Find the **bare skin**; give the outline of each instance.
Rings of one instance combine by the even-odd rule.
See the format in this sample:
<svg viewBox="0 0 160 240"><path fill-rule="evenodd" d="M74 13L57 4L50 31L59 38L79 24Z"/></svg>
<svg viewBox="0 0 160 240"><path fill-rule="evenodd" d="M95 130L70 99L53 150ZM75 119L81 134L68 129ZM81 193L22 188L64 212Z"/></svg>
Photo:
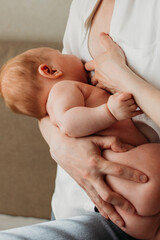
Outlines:
<svg viewBox="0 0 160 240"><path fill-rule="evenodd" d="M106 182L108 186L103 182L101 177L97 171L93 178L91 178L91 175L99 165L98 161L103 158L97 158L98 154L98 148L95 156L90 158L90 167L89 171L84 170L84 179L94 179L94 189L96 190L93 195L89 194L95 203L98 202L95 192L97 191L103 200L103 204L101 200L99 201L103 207L98 207L103 215L106 216L105 210L112 220L112 213L115 217L116 214L111 206L104 204L105 201L115 205L117 211L126 223L125 228L121 226L124 231L135 237L146 239L157 239L157 231L159 231L159 222L160 218L159 213L159 161L157 156L159 156L159 146L150 144L151 145L142 145L133 149L126 153L122 153L114 158L114 154L108 150L103 151L103 157L107 158L106 163L112 163L123 164L133 168L136 166L137 170L144 171L149 177L149 182L143 185L132 182L112 176L110 175L116 175L112 169L111 170L112 174L109 174L109 166L107 169L107 173ZM89 39L89 48L92 56L95 57L104 52L103 46L99 44L99 34L103 31L109 34L109 26L114 5L114 1L110 0L106 1L102 1L93 19ZM132 121L125 122L126 130L127 128L131 132L126 131L126 135L119 131L121 124L114 125L118 133L112 128L108 130L108 134L119 136L124 141L130 144L137 145L146 142L143 135L137 138L142 140L136 144L137 137L134 133L135 128ZM131 209L127 209L129 213L123 211L125 204L124 202L120 209L117 205L116 198L112 191L120 194L130 201L138 212L134 215L129 214ZM100 146L102 150L110 145L113 150L113 144L109 145L104 143L98 146ZM92 100L88 97L89 107L94 107ZM84 181L79 181L79 184L86 190L84 186ZM118 177L124 172L120 167ZM105 169L106 165L102 162L101 169ZM150 197L149 192L152 192L153 199L148 197ZM98 134L104 135L107 134L107 131ZM50 137L47 142L50 144L52 140ZM55 148L52 155L57 154ZM139 202L135 196L139 195ZM64 137L62 133L61 137L64 142ZM150 161L151 156L153 157L154 161ZM71 170L67 170L72 176ZM152 229L148 229L150 225L152 225ZM93 141L97 142L96 136ZM88 70L92 70L89 65ZM81 87L82 92L85 90ZM115 164L110 167L114 168ZM97 99L101 99L100 95ZM72 139L72 143L76 140ZM69 143L66 137L67 144ZM120 198L117 198L120 203ZM90 137L86 140L92 139ZM102 17L103 19L103 25L102 22Z"/></svg>
<svg viewBox="0 0 160 240"><path fill-rule="evenodd" d="M130 180L134 178L138 183L139 172L134 171L135 176L128 176L133 173L126 167L121 166L121 163L132 167L136 167L129 162L125 160L125 154L124 157L124 161L119 162L112 159L110 152L104 151L104 157L107 157L109 161L104 162L104 158L100 157L101 149L110 148L115 150L115 146L120 146L116 139L108 137L102 139L99 137L87 137L85 142L82 138L79 142L74 139L69 140L64 135L59 133L56 127L52 129L57 138L56 139L56 145L58 140L58 144L63 143L68 143L64 146L68 146L71 144L72 149L78 143L79 150L76 155L72 154L72 157L78 160L79 156L80 150L84 149L84 145L90 154L85 158L90 160L90 165L86 164L85 169L81 169L81 174L85 181L79 180L79 183L88 193L98 207L103 215L108 216L115 222L120 215L126 220L126 228L123 229L134 236L145 238L149 236L149 239L154 238L158 230L159 214L157 218L157 209L153 209L156 216L152 220L149 216L149 222L145 222L148 218L148 214L152 214L152 212L148 212L136 203L136 200L133 195L133 200L126 190L128 186L128 181L122 180L123 188L120 184L118 189L115 188L121 180L119 180L117 184L117 179L108 175L123 177ZM95 15L92 25L90 35L89 45L92 56L96 56L103 51L103 47L95 48L98 43L98 32L101 31L109 32L109 28L108 28L113 9L113 1L102 1ZM154 177L148 174L150 178L148 184L140 187L138 185L132 184L134 190L137 185L142 195L140 199L143 203L146 191L144 191L146 185L148 190L155 190L154 201L157 199L157 190L156 188L158 182L154 181L155 174L154 170ZM121 194L130 200L136 208L138 213L144 217L142 218L136 215L133 218L125 212L124 215L122 209L130 211L132 209L128 209L128 202L118 195L119 194L113 192L112 189ZM142 222L142 226L137 230L141 231L132 234L134 223L138 220ZM145 224L149 224L154 222L154 229L149 235L145 232L146 226ZM95 186L94 190L91 184L92 193L91 195L85 187L87 180L95 180L90 182ZM45 132L44 135L48 143L51 144L54 138L50 138L52 132L50 127L50 134ZM64 163L57 160L74 178L74 175L70 169ZM130 127L130 134L132 134L133 125L129 121L126 123L126 127ZM116 208L119 215L115 212L113 207L109 204L106 204L106 202L110 203L123 209ZM54 147L50 150L55 154L55 160L58 156L57 151ZM102 16L104 21L107 12L106 25L101 24ZM107 175L106 181L102 181L103 177L105 172ZM133 161L137 152L131 150L129 154L134 152ZM126 141L126 136L120 135L122 140ZM109 134L118 135L114 130L114 134L111 130ZM132 144L132 138L127 142ZM144 227L143 236L140 235ZM116 223L121 226L123 224L120 218L121 224ZM97 199L97 191L100 195ZM97 50L92 53L92 49ZM134 141L137 139L132 136ZM107 171L103 170L107 167ZM157 160L154 164L157 165ZM151 198L149 203L152 203ZM81 167L81 160L79 165ZM158 205L155 203L154 207ZM104 136L104 133L100 134ZM142 140L144 137L142 134ZM100 165L100 161L103 163ZM149 204L145 202L146 205ZM79 147L82 146L82 149ZM105 184L108 183L108 186ZM78 167L77 161L76 163ZM77 175L77 171L75 175Z"/></svg>
<svg viewBox="0 0 160 240"><path fill-rule="evenodd" d="M130 214L130 211L127 212L117 207L115 208L125 221L125 227L121 227L122 230L134 237L144 239L154 239L158 228L159 230L160 212L160 208L159 204L160 196L159 188L160 184L159 170L160 166L159 155L160 151L159 148L159 144L150 144L140 145L148 142L146 139L138 130L130 119L121 121L114 123L109 113L105 111L105 115L104 121L106 125L103 125L103 113L100 117L99 107L103 106L110 98L110 94L103 90L80 82L61 81L60 84L55 84L50 93L48 104L48 109L52 123L57 124L57 118L62 119L67 112L67 118L65 117L64 126L62 120L60 129L66 134L68 134L72 137L79 137L82 135L88 135L96 132L99 126L98 122L96 122L96 113L98 109L98 115L101 119L100 124L106 129L96 134L102 136L110 135L119 137L124 142L133 146L142 145L124 153L116 153L110 150L104 150L101 155L106 159L115 163L119 163L133 168L136 166L137 170L144 171L149 177L149 181L144 185L112 176L106 175L106 184L114 191L129 200L136 209L136 214ZM106 190L106 194L103 195L103 199L109 200L105 183L102 188ZM114 110L118 115L122 115L120 106ZM71 125L70 131L68 132L65 126L67 121L67 126ZM76 71L75 75L76 76L75 80L80 78L81 74L77 75ZM68 76L66 71L65 73L65 77L69 76L69 70L70 66L68 66ZM73 124L78 122L78 131ZM92 112L87 110L91 108L94 113L92 117ZM90 124L93 122L92 126L88 125L87 120ZM109 127L109 123L111 123L112 127ZM104 112L102 108L100 112ZM97 177L97 183L99 178Z"/></svg>
<svg viewBox="0 0 160 240"><path fill-rule="evenodd" d="M106 161L101 157L100 150L107 138L97 137L90 138L72 139L63 134L59 131L57 127L53 126L50 122L48 118L44 118L40 123L40 127L42 134L48 143L49 143L51 154L55 161L65 169L77 182L84 189L101 213L103 215L107 218L109 217L113 222L117 222L120 226L124 224L122 217L116 212L111 203L122 208L128 209L129 205L127 200L121 198L115 193L113 197L113 193L109 188L107 192L109 197L112 197L109 203L103 199L103 195L107 193L102 186L105 184L104 179L104 174L109 174L119 176L134 181L144 183L147 179L142 172L138 172L123 165L114 164L110 161ZM92 38L90 33L89 48L92 56L94 56L94 49L98 48L97 49L97 55L103 51L99 49L100 44L96 41L93 42L94 46L91 47ZM97 37L96 39L98 39L100 31L104 30L95 27L94 22L91 27L91 32L93 31ZM99 11L99 17L103 11L103 16L99 18L99 23L102 24L104 15L102 6ZM105 8L109 15L112 15L113 6L109 9L106 5ZM100 180L98 184L96 184L97 180L96 180L98 175ZM90 163L95 160L96 164L94 166ZM119 174L120 167L123 173ZM85 152L83 147L81 146L85 146ZM108 22L108 26L111 24ZM112 140L109 137L108 140Z"/></svg>
<svg viewBox="0 0 160 240"><path fill-rule="evenodd" d="M136 111L137 106L134 101L131 94L126 93L122 93L112 96L102 89L86 84L87 79L83 64L78 58L72 55L64 55L56 50L48 48L38 48L27 51L20 55L25 55L32 60L33 56L39 57L43 55L43 63L37 63L41 64L35 68L36 79L42 88L38 109L47 114L46 109L46 102L49 115L52 122L56 126L51 125L54 134L50 139L52 131L44 132L45 139L50 144L54 136L56 144L55 148L50 150L54 159L57 160L57 148L59 149L59 153L63 155L63 148L69 145L73 149L79 150L69 158L69 154L67 159L77 159L72 164L64 165L63 161L58 163L63 167L64 166L68 173L72 173L71 165L75 168L75 175L71 174L79 183L82 188L86 181L92 182L99 178L98 185L94 183L95 191L91 186L93 197L93 201L98 203L104 207L99 209L105 217L109 216L105 213L115 211L112 205L117 205L124 210L134 213L134 207L129 201L118 194L113 192L107 185L104 179L105 173L122 177L122 173L118 173L121 168L125 179L133 179L137 182L146 182L146 177L144 174L115 163L105 161L101 155L101 149L109 148L119 152L126 151L126 147L115 137L118 136L117 131L123 135L122 139L124 142L126 138L125 129L120 127L125 125L130 131L130 136L134 139L134 143L128 139L127 143L135 144L135 145L147 142L144 136L137 130L132 122L129 118L138 114L141 111ZM73 123L77 124L77 115L78 117L78 133L73 127L69 132L65 131L68 135L76 137L87 136L104 129L114 124L114 127L110 129L110 134L106 137L95 136L83 139L68 138L65 134L59 134L59 130L57 127L60 123L56 120L62 121L64 116L64 123L68 122L72 128ZM12 100L19 112L27 115L34 116L25 106L26 102L21 101L22 95L17 93L19 102ZM8 88L4 85L11 82L8 76L11 69L6 67L3 72L2 85L3 96L7 98ZM117 225L123 225L122 217L117 213L111 216L112 221L118 219ZM81 167L81 160L82 152L87 163ZM95 162L97 165L99 171L95 171ZM106 196L106 192L108 196L108 202L106 205ZM19 85L19 80L14 85L15 87ZM67 152L62 156L66 158ZM117 120L125 120L118 123ZM27 65L23 70L24 71L27 69ZM30 89L26 87L26 92ZM106 135L101 132L101 136ZM85 154L84 148L88 152ZM138 137L139 142L135 141ZM92 176L89 174L92 170ZM82 175L83 179L78 177ZM12 92L15 90L13 86ZM64 128L63 123L61 128ZM29 81L28 78L24 80ZM22 84L19 86L23 88ZM78 169L79 174L76 173ZM99 194L95 195L97 191ZM102 200L100 196L102 194ZM61 147L62 142L64 143ZM83 151L81 150L83 146ZM134 171L134 176L132 172Z"/></svg>
<svg viewBox="0 0 160 240"><path fill-rule="evenodd" d="M110 158L109 150L104 150L109 147L116 152L123 152L123 149L116 142L113 136L118 137L124 142L131 145L129 148L143 144L148 142L144 135L137 129L129 117L137 115L140 111L136 111L137 106L134 101L131 94L125 93L120 93L112 95L102 89L87 84L87 77L83 65L79 59L72 55L64 55L54 49L46 48L40 48L38 49L33 49L23 53L22 55L31 55L31 60L33 55L38 58L42 55L48 55L45 59L45 63L41 64L35 69L37 77L36 81L42 85L41 96L43 96L43 101L47 103L47 110L52 123L60 128L61 132L73 137L87 136L91 134L95 134L106 137L105 142L101 142L101 154L106 160ZM154 226L150 232L150 236L154 235L157 228L157 212L159 212L159 194L158 196L159 179L155 171L159 168L157 160L159 155L158 151L152 151L152 157L155 159L154 164L151 162L143 161L146 157L146 152L149 161L151 155L149 151L154 147L150 144L145 152L138 148L132 151L128 151L126 158L122 155L117 162L111 158L111 163L124 164L131 167L136 167L141 171L145 171L151 179L144 185L106 175L106 184L101 181L101 176L97 175L95 188L98 188L98 182L106 193L101 192L103 199L109 202L114 201L115 194L119 195L119 201L122 196L129 200L134 207L130 208L128 203L120 209L116 207L119 214L125 219L126 227L122 229L133 236L142 237L141 231L134 226L140 222L143 236L148 236L148 228L149 224ZM16 106L22 108L22 113L27 114L27 107L25 111L25 102L21 101L21 94L19 95L20 105L15 101ZM10 72L9 67L7 72L3 74L5 81L2 88L2 92L4 85L9 80L6 75ZM90 161L93 168L97 164L96 159L91 158ZM39 101L39 109L43 110L44 106L46 106ZM137 211L136 215L131 216L135 207ZM15 87L19 86L19 82L12 87L13 92ZM152 199L147 194L148 192L152 192ZM4 93L4 97L7 97L7 89ZM134 195L139 195L138 202ZM84 171L87 177L90 175ZM147 162L146 167L142 165ZM24 91L28 91L23 87ZM133 161L135 157L137 161ZM38 92L33 93L38 95ZM27 82L30 80L26 78ZM96 137L94 137L96 144ZM127 210L128 214L124 212ZM72 67L74 63L74 69ZM105 179L105 175L102 177Z"/></svg>
<svg viewBox="0 0 160 240"><path fill-rule="evenodd" d="M136 167L138 170L143 171L149 176L149 181L145 184L140 184L120 178L107 175L106 180L107 185L114 191L129 200L136 209L136 214L131 214L132 209L128 210L128 213L116 206L117 211L125 221L125 227L120 227L127 233L137 238L147 239L149 236L149 239L154 238L159 226L160 213L159 202L160 197L159 190L160 181L159 172L160 163L159 160L159 144L143 144L148 142L144 135L138 130L130 119L121 120L116 123L112 122L112 117L106 110L103 120L103 109L97 111L100 118L101 127L107 129L97 132L99 126L98 122L94 123L97 109L107 103L110 98L110 94L102 89L91 86L78 81L80 80L83 73L83 67L79 69L79 73L76 69L74 75L72 71L72 81L64 80L70 78L70 74L71 60L76 60L69 56L64 56L70 58L70 63L68 66L63 60L63 55L59 53L54 61L54 72L55 76L53 77L53 71L49 71L51 68L51 62L46 62L45 67L47 70L47 78L53 78L54 81L58 81L59 77L55 75L56 70L59 74L61 68L62 72L60 82L55 84L51 89L47 106L52 124L59 125L57 120L61 121L67 112L67 119L65 116L64 127L62 120L60 128L66 135L66 133L73 137L80 137L80 134L88 135L96 132L98 136L115 136L120 138L124 142L131 145L132 150L125 153L115 153L109 150L103 150L102 155L105 159L118 164L123 164L132 168ZM108 195L109 190L106 185L101 183L101 187L106 190L105 193L101 192L103 199L109 202L114 196L113 192ZM120 106L114 109L117 115L121 115L123 111ZM65 127L66 121L68 121L67 125L71 125L70 131L68 133ZM74 123L78 122L79 129L74 129ZM98 163L93 158L91 162L93 166ZM87 122L89 118L89 123L94 122L90 128ZM112 150L119 152L119 149L114 148L112 144ZM91 109L94 113L90 120ZM48 53L52 54L52 49L48 49ZM66 67L66 71L63 70L63 63ZM116 103L113 101L111 105L111 109L114 110L112 104ZM99 183L99 177L97 174L97 183ZM45 78L45 72L41 72ZM95 184L95 188L98 188L98 184ZM119 95L115 95L117 99L121 94ZM56 60L61 64L57 65ZM87 172L86 176L91 176ZM106 125L102 125L104 121ZM135 148L132 147L142 145ZM109 127L109 122L112 125ZM151 162L151 155L153 159ZM148 228L152 225L151 229ZM101 118L100 113L102 113Z"/></svg>
<svg viewBox="0 0 160 240"><path fill-rule="evenodd" d="M137 106L134 101L131 94L126 93L122 93L111 95L107 92L99 88L86 84L76 81L76 75L80 75L75 71L75 81L65 80L55 84L50 91L47 103L47 111L49 116L52 123L59 127L62 132L71 137L79 137L88 136L94 134L111 126L118 121L126 120L143 112L136 110ZM65 72L64 76L67 77L67 73ZM68 66L68 70L71 68ZM130 120L127 122L131 122Z"/></svg>
<svg viewBox="0 0 160 240"><path fill-rule="evenodd" d="M91 55L93 59L98 56L105 51L103 47L100 43L99 40L99 36L101 32L106 32L104 33L109 34L110 30L110 25L114 8L115 0L104 0L102 1L101 1L98 8L93 17L91 27L88 41L89 49Z"/></svg>
<svg viewBox="0 0 160 240"><path fill-rule="evenodd" d="M117 162L132 167L137 165L137 169L141 170L143 169L145 173L147 173L149 177L149 182L143 185L121 179L111 176L107 176L106 180L113 190L120 194L129 200L136 208L137 212L134 216L124 211L119 208L116 208L123 218L126 224L124 229L122 226L122 228L125 232L136 238L145 239L155 239L159 236L157 232L159 231L160 219L160 207L159 203L160 199L160 193L159 189L160 185L160 177L159 172L160 166L159 155L160 153L159 144L147 144L136 147L125 153L116 153L110 150L106 150L103 152L103 156L110 161Z"/></svg>
<svg viewBox="0 0 160 240"><path fill-rule="evenodd" d="M115 162L120 162L127 165L132 166L136 165L139 170L143 168L148 175L150 180L149 180L148 184L143 185L137 185L131 182L109 176L107 176L107 181L114 190L126 197L136 206L137 211L140 215L146 217L141 217L137 215L132 216L131 221L130 215L116 207L117 211L122 215L125 220L129 219L124 230L133 236L144 239L154 239L158 240L160 237L160 219L159 198L160 200L159 191L159 185L160 187L159 178L160 164L158 156L159 154L159 144L154 145L150 144L140 146L131 150L131 157L128 158L127 154L116 154L110 151L104 151L104 156L109 160ZM95 70L95 74L92 80L92 83L105 89L109 89L113 92L122 91L128 91L133 94L141 109L148 114L148 116L160 126L160 119L158 115L159 109L160 94L158 90L133 73L127 66L125 57L121 49L105 34L101 34L101 41L103 44L100 50L102 52L101 56L97 56L93 50L93 56L97 57L94 60L86 64L87 70ZM143 207L143 212L139 211L140 198L142 199ZM148 217L150 209L153 210L153 216ZM142 153L139 156L138 150ZM105 29L101 30L108 33ZM151 104L154 108L150 108ZM133 225L132 221L136 221ZM143 229L145 225L147 229ZM135 194L136 190L139 193ZM127 79L127 86L125 83ZM138 86L139 91L136 90ZM152 188L154 184L154 190ZM133 226L136 228L133 230ZM102 47L104 47L102 51Z"/></svg>

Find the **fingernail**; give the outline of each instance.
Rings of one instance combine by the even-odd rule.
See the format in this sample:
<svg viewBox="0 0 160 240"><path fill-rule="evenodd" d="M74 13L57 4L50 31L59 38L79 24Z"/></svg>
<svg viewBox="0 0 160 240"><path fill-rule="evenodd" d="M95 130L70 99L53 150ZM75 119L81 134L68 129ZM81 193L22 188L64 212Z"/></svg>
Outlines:
<svg viewBox="0 0 160 240"><path fill-rule="evenodd" d="M140 181L144 183L147 182L148 179L146 175L145 176L144 174L140 176Z"/></svg>
<svg viewBox="0 0 160 240"><path fill-rule="evenodd" d="M120 220L118 220L114 223L120 227L123 227L124 225L124 223Z"/></svg>

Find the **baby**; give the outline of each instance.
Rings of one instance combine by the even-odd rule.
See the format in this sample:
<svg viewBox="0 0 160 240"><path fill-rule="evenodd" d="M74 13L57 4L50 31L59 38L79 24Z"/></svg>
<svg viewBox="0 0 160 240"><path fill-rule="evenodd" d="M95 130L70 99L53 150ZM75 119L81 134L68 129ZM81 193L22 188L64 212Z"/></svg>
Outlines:
<svg viewBox="0 0 160 240"><path fill-rule="evenodd" d="M136 110L137 106L132 98L131 94L125 93L116 94L111 96L103 90L87 84L88 80L83 65L79 59L72 55L62 55L59 51L47 48L36 49L30 50L10 60L3 68L1 72L1 92L7 105L14 111L38 118L42 118L48 114L52 122L58 126L65 133L70 136L79 137L89 135L107 128L119 120L128 119L140 113L140 110Z"/></svg>
<svg viewBox="0 0 160 240"><path fill-rule="evenodd" d="M127 157L130 161L125 160L125 156L118 162L144 171L144 158L146 165L145 170L150 179L147 184L140 184L119 179L118 180L112 176L106 177L106 180L113 189L131 202L136 209L138 215L134 215L128 214L117 208L117 210L125 220L126 226L123 230L135 237L141 238L148 235L148 227L151 223L154 229L150 234L154 235L159 227L160 213L160 208L159 204L160 196L159 192L160 180L159 174L156 170L160 166L158 155L157 145L151 144L141 145L148 142L144 135L138 130L130 119L131 118L141 113L141 110L137 110L137 106L131 94L127 93L119 93L112 95L101 89L88 84L88 76L81 61L73 55L62 55L59 51L48 48L40 48L36 49L32 49L23 53L8 61L1 70L0 79L0 88L2 96L7 104L13 111L35 117L39 119L49 114L51 122L60 128L61 131L71 137L79 137L91 135L91 134L117 136L123 141L133 146L139 146L127 152ZM148 152L150 157L151 145L156 146L151 149L157 148L152 153L152 157L157 168L151 169L147 165L149 166L150 158L144 157L144 153ZM108 160L112 154L110 151L104 151L103 154ZM139 222L143 231L138 231L133 227ZM135 154L141 153L135 165ZM150 198L150 192L152 192L152 198ZM137 202L137 193L139 197Z"/></svg>

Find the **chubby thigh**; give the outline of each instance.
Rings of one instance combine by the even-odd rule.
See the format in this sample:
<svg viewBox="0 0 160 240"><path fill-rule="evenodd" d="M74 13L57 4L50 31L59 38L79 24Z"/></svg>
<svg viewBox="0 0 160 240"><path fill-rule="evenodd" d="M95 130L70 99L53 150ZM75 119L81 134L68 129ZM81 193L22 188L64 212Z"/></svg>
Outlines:
<svg viewBox="0 0 160 240"><path fill-rule="evenodd" d="M143 172L148 176L148 183L138 183L119 178L112 176L107 176L106 179L107 182L113 190L120 194L130 201L136 208L136 215L132 215L125 212L118 208L117 210L126 222L126 229L122 229L135 237L142 238L143 236L135 234L143 234L147 237L147 234L153 234L159 226L160 220L160 190L159 192L160 186L160 144L149 144L144 144L134 148L127 152L120 153L116 153L110 150L104 150L103 155L107 160L119 163L134 168ZM150 226L152 226L152 230L151 232Z"/></svg>
<svg viewBox="0 0 160 240"><path fill-rule="evenodd" d="M157 214L149 217L143 217L136 214L132 215L124 211L119 208L116 208L117 212L121 215L125 222L125 226L120 229L124 231L124 232L137 239L159 240L160 238L160 213ZM158 238L157 236L158 234Z"/></svg>

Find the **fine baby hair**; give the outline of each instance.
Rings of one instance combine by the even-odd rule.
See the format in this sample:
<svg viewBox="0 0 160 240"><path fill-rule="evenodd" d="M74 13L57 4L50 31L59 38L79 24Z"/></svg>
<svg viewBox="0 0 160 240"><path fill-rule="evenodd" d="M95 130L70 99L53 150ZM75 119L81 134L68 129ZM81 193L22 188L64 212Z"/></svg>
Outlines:
<svg viewBox="0 0 160 240"><path fill-rule="evenodd" d="M0 92L5 101L5 102L10 109L15 112L24 114L38 118L38 119L43 117L47 114L46 112L45 103L42 107L41 94L43 87L41 81L38 81L38 72L37 70L40 64L41 64L46 60L41 56L36 54L32 54L28 51L25 52L11 59L6 63L2 66L0 73Z"/></svg>

